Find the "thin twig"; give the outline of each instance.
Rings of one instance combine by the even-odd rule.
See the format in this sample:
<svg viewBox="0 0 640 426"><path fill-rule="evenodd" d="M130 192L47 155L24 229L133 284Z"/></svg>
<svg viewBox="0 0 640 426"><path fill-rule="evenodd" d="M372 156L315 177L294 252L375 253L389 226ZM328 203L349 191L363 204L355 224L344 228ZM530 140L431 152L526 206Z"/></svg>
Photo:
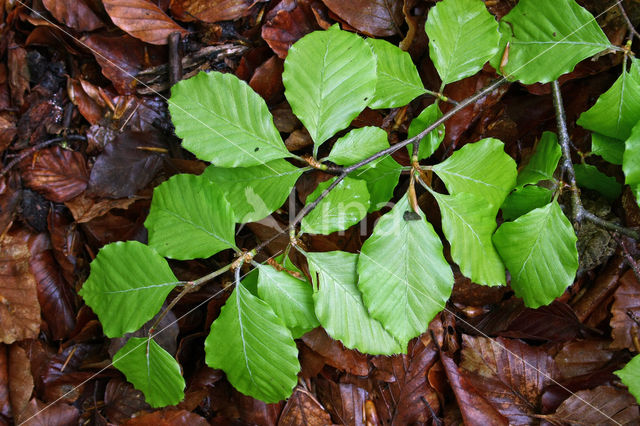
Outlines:
<svg viewBox="0 0 640 426"><path fill-rule="evenodd" d="M181 33L176 31L170 34L168 38L169 56L169 82L170 86L172 86L179 82L182 79L183 71L179 48L181 37Z"/></svg>
<svg viewBox="0 0 640 426"><path fill-rule="evenodd" d="M626 22L628 28L632 36L635 36L640 39L640 33L638 33L626 12L623 5L623 1L622 0L618 2L618 6L621 13Z"/></svg>
<svg viewBox="0 0 640 426"><path fill-rule="evenodd" d="M170 303L162 312L150 328L148 333L151 338L154 333L156 328L167 314L185 295L198 289L201 285L226 272L231 268L234 263L231 263L211 273L199 278L196 280L187 282L184 288ZM237 268L238 271L241 268Z"/></svg>
<svg viewBox="0 0 640 426"><path fill-rule="evenodd" d="M15 158L8 163L0 172L0 179L4 176L17 164L22 160L30 155L36 151L44 148L55 143L61 142L67 140L86 141L86 137L81 135L68 135L63 137L57 137L37 144L29 148L24 150Z"/></svg>
<svg viewBox="0 0 640 426"><path fill-rule="evenodd" d="M571 192L572 204L572 211L574 223L579 223L582 219L586 219L598 226L630 237L636 240L640 239L640 233L630 228L624 227L616 223L603 219L596 215L585 209L581 201L579 189L578 190L573 164L571 160L570 147L571 143L568 132L566 122L566 117L563 105L559 82L557 80L552 82L552 86L553 100L556 113L556 118L560 144L562 149L562 165L563 171L568 178Z"/></svg>
<svg viewBox="0 0 640 426"><path fill-rule="evenodd" d="M566 118L559 84L556 79L552 84L553 102L555 107L557 127L562 153L562 166L563 172L568 178L571 191L572 203L572 211L574 222L579 223L582 217L584 210L581 202L579 190L577 186L574 168L571 158L570 147L571 143L566 124Z"/></svg>

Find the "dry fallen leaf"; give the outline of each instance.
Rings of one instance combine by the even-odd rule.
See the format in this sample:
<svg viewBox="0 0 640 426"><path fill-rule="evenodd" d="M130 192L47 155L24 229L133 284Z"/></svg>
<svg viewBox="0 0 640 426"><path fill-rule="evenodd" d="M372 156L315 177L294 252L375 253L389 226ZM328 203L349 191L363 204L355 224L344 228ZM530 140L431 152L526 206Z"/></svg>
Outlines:
<svg viewBox="0 0 640 426"><path fill-rule="evenodd" d="M26 186L41 193L48 199L55 202L64 202L77 196L86 189L89 178L89 173L84 155L75 151L70 151L56 146L51 148L41 150L26 158L21 162L22 176Z"/></svg>
<svg viewBox="0 0 640 426"><path fill-rule="evenodd" d="M189 32L178 25L155 4L146 0L103 0L103 4L114 24L132 36L141 40L147 43L158 45L164 45L168 43L168 36L174 32L178 32L184 36Z"/></svg>
<svg viewBox="0 0 640 426"><path fill-rule="evenodd" d="M40 329L40 307L37 296L37 288L36 281L30 269L29 261L31 256L25 236L26 231L6 233L0 240L0 325L0 342L9 344L19 340L31 338L36 338Z"/></svg>
<svg viewBox="0 0 640 426"><path fill-rule="evenodd" d="M400 33L400 27L404 20L401 1L385 0L353 0L349 1L335 0L323 0L328 8L351 26L364 33L370 36L391 36Z"/></svg>
<svg viewBox="0 0 640 426"><path fill-rule="evenodd" d="M201 21L210 23L238 19L251 13L250 6L255 2L251 0L218 0L214 1L208 0L172 0L170 8L173 15L176 19L183 21Z"/></svg>
<svg viewBox="0 0 640 426"><path fill-rule="evenodd" d="M628 270L620 279L620 285L614 294L614 302L611 308L612 316L610 323L613 342L610 348L617 349L627 348L633 351L636 350L633 341L634 333L637 337L640 329L640 284L636 278L632 270Z"/></svg>
<svg viewBox="0 0 640 426"><path fill-rule="evenodd" d="M92 31L104 26L104 24L96 14L85 4L83 0L42 0L43 5L58 21L78 31Z"/></svg>
<svg viewBox="0 0 640 426"><path fill-rule="evenodd" d="M593 389L579 391L572 395L563 402L553 415L541 416L553 422L586 425L621 424L637 424L640 412L634 397L626 391L610 386L600 386Z"/></svg>
<svg viewBox="0 0 640 426"><path fill-rule="evenodd" d="M303 424L309 426L324 426L332 423L330 416L312 394L303 389L297 388L289 399L282 413L278 422L278 426L295 426Z"/></svg>

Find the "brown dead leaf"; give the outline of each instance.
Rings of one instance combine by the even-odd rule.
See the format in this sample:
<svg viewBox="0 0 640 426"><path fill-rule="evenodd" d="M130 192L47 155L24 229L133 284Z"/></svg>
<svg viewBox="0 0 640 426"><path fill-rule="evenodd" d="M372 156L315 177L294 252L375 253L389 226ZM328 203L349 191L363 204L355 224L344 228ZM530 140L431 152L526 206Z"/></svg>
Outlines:
<svg viewBox="0 0 640 426"><path fill-rule="evenodd" d="M9 361L8 348L5 344L0 344L0 414L8 418L11 414L10 394L9 385Z"/></svg>
<svg viewBox="0 0 640 426"><path fill-rule="evenodd" d="M183 36L189 33L176 23L155 4L146 0L103 0L103 4L114 24L132 36L150 44L161 45L168 44L168 36L174 32L179 32Z"/></svg>
<svg viewBox="0 0 640 426"><path fill-rule="evenodd" d="M596 371L605 366L614 357L614 351L610 350L609 347L611 342L606 340L577 340L566 343L554 358L561 376L566 379L583 375Z"/></svg>
<svg viewBox="0 0 640 426"><path fill-rule="evenodd" d="M177 19L185 22L197 20L210 23L222 21L233 20L249 15L251 12L250 6L255 2L251 0L218 0L214 1L206 0L171 0L170 6L172 15Z"/></svg>
<svg viewBox="0 0 640 426"><path fill-rule="evenodd" d="M476 390L461 372L452 357L446 354L441 352L441 360L448 379L456 398L462 416L466 424L489 425L508 425L508 420L480 394Z"/></svg>
<svg viewBox="0 0 640 426"><path fill-rule="evenodd" d="M365 424L364 413L364 406L368 396L368 391L353 384L341 383L339 384L321 377L317 382L317 394L319 399L323 404L332 416L333 420L342 425L361 425Z"/></svg>
<svg viewBox="0 0 640 426"><path fill-rule="evenodd" d="M13 105L19 107L23 105L25 93L29 90L29 86L30 74L27 62L27 50L15 43L12 31L8 36L4 35L3 37L8 37L7 57L8 77L8 81Z"/></svg>
<svg viewBox="0 0 640 426"><path fill-rule="evenodd" d="M52 340L60 340L66 338L73 330L75 326L75 316L72 307L72 299L73 297L67 284L61 276L60 269L55 261L51 250L37 251L33 250L30 265L38 286L38 298L41 308L43 318L49 330Z"/></svg>
<svg viewBox="0 0 640 426"><path fill-rule="evenodd" d="M431 412L439 412L440 404L436 391L428 384L428 372L436 361L438 354L434 344L424 345L420 339L415 339L409 345L407 354L395 355L391 357L376 356L371 362L378 368L373 372L388 384L382 387L375 399L378 415L387 422L400 425L427 422L431 416Z"/></svg>
<svg viewBox="0 0 640 426"><path fill-rule="evenodd" d="M143 393L135 388L129 383L119 378L108 380L105 390L103 414L112 422L118 424L123 423L129 419L136 413L150 409L150 407L146 402Z"/></svg>
<svg viewBox="0 0 640 426"><path fill-rule="evenodd" d="M612 330L613 343L611 345L611 349L620 349L627 348L631 350L635 350L633 339L634 335L638 337L640 326L638 322L640 319L640 284L636 278L632 270L628 270L620 279L620 285L613 296L615 300L611 308L612 316L610 323Z"/></svg>
<svg viewBox="0 0 640 426"><path fill-rule="evenodd" d="M557 301L553 301L550 305L540 307L536 309L526 308L521 311L510 323L506 324L506 329L500 333L501 336L515 338L537 340L562 341L567 341L577 338L583 329L583 327L570 306L565 303Z"/></svg>
<svg viewBox="0 0 640 426"><path fill-rule="evenodd" d="M316 2L312 0L281 0L266 16L265 23L262 27L262 37L277 55L282 59L286 58L288 50L292 44L305 35L319 28L312 7Z"/></svg>
<svg viewBox="0 0 640 426"><path fill-rule="evenodd" d="M0 342L9 344L19 340L37 337L40 327L40 306L38 302L36 281L29 267L30 253L25 237L26 231L6 233L0 241L0 325Z"/></svg>
<svg viewBox="0 0 640 426"><path fill-rule="evenodd" d="M2 152L7 148L8 148L13 141L17 133L16 120L11 116L7 114L0 114L0 152Z"/></svg>
<svg viewBox="0 0 640 426"><path fill-rule="evenodd" d="M555 422L584 425L625 424L635 424L640 416L640 412L635 398L629 392L610 386L600 386L590 390L582 390L572 395L561 404L554 414L542 417Z"/></svg>
<svg viewBox="0 0 640 426"><path fill-rule="evenodd" d="M321 326L302 336L303 342L313 350L323 356L327 364L355 375L362 376L366 376L369 371L367 356L357 351L345 348L340 342L329 337Z"/></svg>
<svg viewBox="0 0 640 426"><path fill-rule="evenodd" d="M184 410L178 410L169 408L141 415L130 419L123 424L127 426L205 426L209 424L204 418L194 413Z"/></svg>
<svg viewBox="0 0 640 426"><path fill-rule="evenodd" d="M399 26L403 23L402 2L391 0L354 0L350 1L332 0L322 0L328 8L351 26L368 35L381 37L394 35L400 33Z"/></svg>
<svg viewBox="0 0 640 426"><path fill-rule="evenodd" d="M137 83L135 77L140 70L156 65L166 63L166 48L146 45L139 40L126 34L119 36L110 36L99 34L92 34L83 38L82 41L87 44L102 70L102 74L111 81L116 90L121 94L131 94L135 92Z"/></svg>
<svg viewBox="0 0 640 426"><path fill-rule="evenodd" d="M48 199L55 202L64 202L77 196L86 189L89 178L89 173L84 156L79 152L71 151L55 146L37 152L21 161L22 176L26 186L43 194Z"/></svg>
<svg viewBox="0 0 640 426"><path fill-rule="evenodd" d="M31 364L25 350L17 344L13 344L9 349L9 395L11 403L11 408L15 419L19 422L26 418L23 414L28 404L34 389L34 381L31 372Z"/></svg>
<svg viewBox="0 0 640 426"><path fill-rule="evenodd" d="M96 14L85 4L83 0L42 0L44 6L56 19L69 27L81 32L86 31L92 31L104 26L104 24Z"/></svg>
<svg viewBox="0 0 640 426"><path fill-rule="evenodd" d="M70 78L69 77L67 85L67 93L72 103L78 107L78 110L87 121L92 125L99 123L104 118L105 112L104 107L100 105L85 91L83 81ZM85 82L88 86L91 83Z"/></svg>
<svg viewBox="0 0 640 426"><path fill-rule="evenodd" d="M51 405L42 402L34 398L32 399L23 413L24 424L21 425L32 426L67 425L77 424L80 416L78 409L71 405L64 403L55 403Z"/></svg>
<svg viewBox="0 0 640 426"><path fill-rule="evenodd" d="M21 198L20 181L17 173L11 173L6 176L0 178L0 236L12 222L19 206Z"/></svg>
<svg viewBox="0 0 640 426"><path fill-rule="evenodd" d="M250 87L262 97L263 97L268 104L270 104L281 99L284 92L284 86L282 81L283 61L276 56L273 56L256 69L249 83Z"/></svg>
<svg viewBox="0 0 640 426"><path fill-rule="evenodd" d="M331 417L313 395L301 388L297 388L293 394L289 399L283 410L278 422L278 426L297 426L303 424L309 426L325 426L331 423Z"/></svg>
<svg viewBox="0 0 640 426"><path fill-rule="evenodd" d="M131 204L139 199L138 197L134 197L119 199L94 199L82 194L77 197L64 203L68 207L77 223L83 223L88 222L97 217L102 216L113 209L127 209Z"/></svg>
<svg viewBox="0 0 640 426"><path fill-rule="evenodd" d="M161 167L164 155L157 152L138 148L141 147L166 148L166 144L162 135L158 132L126 132L120 133L111 143L106 146L104 151L97 159L91 171L88 190L88 195L111 198L122 198L131 196L149 184Z"/></svg>
<svg viewBox="0 0 640 426"><path fill-rule="evenodd" d="M532 416L539 413L540 399L543 388L551 382L550 378L557 375L557 369L552 357L540 348L532 347L520 341L501 338L493 339L463 335L463 342L462 359L460 367L465 377L490 404L513 424L529 424L532 420Z"/></svg>

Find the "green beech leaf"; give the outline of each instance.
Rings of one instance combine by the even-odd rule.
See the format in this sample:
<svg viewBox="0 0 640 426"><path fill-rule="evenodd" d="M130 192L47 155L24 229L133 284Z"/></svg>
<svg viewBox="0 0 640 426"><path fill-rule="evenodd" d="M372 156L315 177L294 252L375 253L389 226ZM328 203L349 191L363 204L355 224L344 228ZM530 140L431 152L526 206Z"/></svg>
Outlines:
<svg viewBox="0 0 640 426"><path fill-rule="evenodd" d="M193 77L182 81L172 87L168 104L177 135L183 139L183 146L202 160L209 161L221 167L250 166L264 163L274 159L290 156L275 126L271 115L264 100L245 83L232 74L224 74L217 72L202 72Z"/></svg>
<svg viewBox="0 0 640 426"><path fill-rule="evenodd" d="M591 146L592 153L600 156L607 161L613 164L622 165L623 161L623 155L625 148L624 141L606 136L598 133L592 133L592 148Z"/></svg>
<svg viewBox="0 0 640 426"><path fill-rule="evenodd" d="M328 234L346 229L354 225L366 216L369 206L369 195L365 181L347 177L340 182L318 205L314 210L304 217L301 223L301 229L302 233ZM321 194L336 178L335 177L327 181L320 183L314 192L307 197L306 204L310 203L317 199Z"/></svg>
<svg viewBox="0 0 640 426"><path fill-rule="evenodd" d="M509 42L508 61L502 69L507 77L519 80L524 84L545 83L558 79L561 75L571 72L577 63L611 47L610 42L592 15L573 0L520 0L514 8L500 20L500 30L503 35L503 43ZM502 59L502 53L496 56Z"/></svg>
<svg viewBox="0 0 640 426"><path fill-rule="evenodd" d="M495 209L482 198L470 193L461 193L453 196L439 194L431 192L437 200L442 216L442 226L444 234L451 245L451 257L460 267L462 274L469 278L474 282L491 286L498 285L505 285L505 267L492 242L492 235L497 226Z"/></svg>
<svg viewBox="0 0 640 426"><path fill-rule="evenodd" d="M154 408L179 404L184 398L185 382L178 363L170 354L152 339L146 338L132 338L113 356L113 365L119 370L124 373L127 379L137 389L144 393L146 402Z"/></svg>
<svg viewBox="0 0 640 426"><path fill-rule="evenodd" d="M503 220L513 220L535 209L549 204L553 195L552 191L546 188L533 185L527 185L522 188L516 188L505 200L501 207Z"/></svg>
<svg viewBox="0 0 640 426"><path fill-rule="evenodd" d="M444 307L451 293L453 284L453 276L449 265L444 258L442 243L437 235L422 213L415 213L409 205L407 194L389 212L381 217L375 227L372 234L363 244L357 268L359 277L358 287L362 293L364 302L372 317L376 318L401 344L404 351L410 339L426 331L428 324Z"/></svg>
<svg viewBox="0 0 640 426"><path fill-rule="evenodd" d="M250 167L223 168L212 165L207 168L203 175L212 182L221 190L231 205L234 221L240 223L253 222L258 221L266 217L283 205L299 177L305 169L298 168L283 160L279 159L262 165Z"/></svg>
<svg viewBox="0 0 640 426"><path fill-rule="evenodd" d="M136 241L110 243L103 247L91 264L90 274L79 293L99 318L106 336L113 338L135 331L157 314L170 291L180 283L171 270L166 260L153 249Z"/></svg>
<svg viewBox="0 0 640 426"><path fill-rule="evenodd" d="M164 256L181 260L199 258L206 258L222 250L235 247L234 240L235 226L231 207L218 187L204 176L183 174L174 176L154 189L154 193L149 214L144 224L149 232L149 245Z"/></svg>
<svg viewBox="0 0 640 426"><path fill-rule="evenodd" d="M386 156L375 160L368 164L359 168L351 173L351 177L366 181L367 188L370 196L370 200L368 212L372 212L377 211L384 207L392 197L394 190L398 183L400 175L402 171L402 166L395 161L391 156Z"/></svg>
<svg viewBox="0 0 640 426"><path fill-rule="evenodd" d="M544 132L536 147L535 151L524 168L518 173L517 184L520 188L527 184L535 184L542 180L552 180L560 158L562 154L556 133L550 132Z"/></svg>
<svg viewBox="0 0 640 426"><path fill-rule="evenodd" d="M337 251L323 253L306 253L310 271L314 284L314 292L315 312L322 325L330 336L342 342L346 347L359 350L364 353L390 355L401 352L403 349L378 321L372 318L363 304L362 297L356 285L357 281L356 267L359 255Z"/></svg>
<svg viewBox="0 0 640 426"><path fill-rule="evenodd" d="M392 108L401 107L406 105L418 96L426 92L416 68L409 54L398 47L384 40L369 38L367 42L371 47L376 57L377 80L374 96L368 106L373 109Z"/></svg>
<svg viewBox="0 0 640 426"><path fill-rule="evenodd" d="M498 53L500 37L496 20L487 10L483 2L479 0L443 0L432 7L429 11L425 27L429 40L429 50L430 56L444 85L472 75L479 71L487 61Z"/></svg>
<svg viewBox="0 0 640 426"><path fill-rule="evenodd" d="M640 355L636 355L622 369L614 372L628 388L630 393L640 402Z"/></svg>
<svg viewBox="0 0 640 426"><path fill-rule="evenodd" d="M534 308L551 303L554 299L562 295L566 288L573 283L578 266L578 255L576 247L577 238L571 224L562 211L556 200L547 205L531 211L512 222L503 223L494 235L493 240L499 253L511 274L511 285L517 296L523 298L526 306Z"/></svg>
<svg viewBox="0 0 640 426"><path fill-rule="evenodd" d="M209 367L223 369L229 381L238 391L268 403L274 403L289 397L297 382L297 374L301 368L297 357L298 351L290 331L267 303L250 293L243 285L239 283L230 296L217 319L212 323L210 333L205 341L206 362Z"/></svg>
<svg viewBox="0 0 640 426"><path fill-rule="evenodd" d="M640 185L640 123L634 127L630 136L625 143L625 150L623 156L623 169L625 176L625 183L633 187Z"/></svg>
<svg viewBox="0 0 640 426"><path fill-rule="evenodd" d="M620 195L622 191L622 185L617 182L615 178L607 175L599 171L595 166L587 164L576 164L574 168L576 180L579 186L597 191L610 201L617 199Z"/></svg>
<svg viewBox="0 0 640 426"><path fill-rule="evenodd" d="M418 116L412 120L408 130L408 138L414 137L431 125L443 115L437 103L434 103L425 108ZM431 156L439 146L443 140L445 135L445 127L443 123L421 139L418 156L419 160L427 158ZM408 145L409 153L412 156L413 149L413 145Z"/></svg>
<svg viewBox="0 0 640 426"><path fill-rule="evenodd" d="M338 139L335 143L329 155L326 159L340 165L349 166L371 156L376 153L389 147L389 143L387 139L387 133L381 128L370 126L352 130L343 137Z"/></svg>
<svg viewBox="0 0 640 426"><path fill-rule="evenodd" d="M314 313L313 292L311 285L305 281L296 278L285 271L278 271L270 265L259 265L258 290L259 297L270 305L276 314L292 332L293 338L297 338L319 325L318 321Z"/></svg>
<svg viewBox="0 0 640 426"><path fill-rule="evenodd" d="M633 60L629 73L624 70L620 76L608 90L599 97L594 106L580 115L577 124L587 129L615 139L626 140L640 117L640 65L638 60Z"/></svg>
<svg viewBox="0 0 640 426"><path fill-rule="evenodd" d="M502 204L507 195L515 185L517 172L515 161L504 152L504 144L496 139L488 138L471 144L467 144L455 152L445 161L434 166L433 169L444 183L450 194L465 192L471 193L484 198L487 203L492 204L496 212Z"/></svg>
<svg viewBox="0 0 640 426"><path fill-rule="evenodd" d="M355 34L340 30L337 24L326 31L315 31L298 40L289 50L284 64L283 81L285 88L285 95L294 113L307 128L315 144L315 149L338 131L346 128L357 115L364 109L374 96L376 84L376 60L371 48L363 39Z"/></svg>

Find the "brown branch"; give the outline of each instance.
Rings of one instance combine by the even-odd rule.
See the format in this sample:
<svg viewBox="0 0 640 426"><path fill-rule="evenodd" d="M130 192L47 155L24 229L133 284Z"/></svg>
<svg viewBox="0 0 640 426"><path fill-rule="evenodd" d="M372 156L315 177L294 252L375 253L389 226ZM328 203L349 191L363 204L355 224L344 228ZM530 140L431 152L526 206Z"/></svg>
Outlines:
<svg viewBox="0 0 640 426"><path fill-rule="evenodd" d="M626 12L623 5L623 1L622 0L618 2L618 6L621 13L625 21L630 32L630 36L629 39L632 39L633 35L640 39L640 33L638 33Z"/></svg>

